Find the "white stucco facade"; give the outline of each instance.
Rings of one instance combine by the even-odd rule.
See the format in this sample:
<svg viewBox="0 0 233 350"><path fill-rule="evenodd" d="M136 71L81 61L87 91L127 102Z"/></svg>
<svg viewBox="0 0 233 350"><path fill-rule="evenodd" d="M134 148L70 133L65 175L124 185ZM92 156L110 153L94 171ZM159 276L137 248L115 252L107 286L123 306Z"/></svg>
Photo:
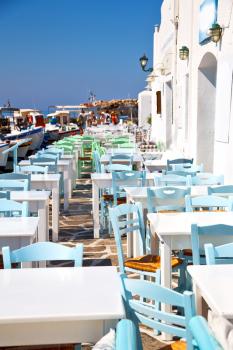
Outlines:
<svg viewBox="0 0 233 350"><path fill-rule="evenodd" d="M153 129L152 134L156 141L163 141L167 147L184 151L186 155L194 158L197 163L204 163L205 171L213 171L218 174L224 173L226 182L233 182L233 163L230 156L233 152L233 106L232 102L233 52L233 0L218 0L217 15L217 21L223 29L221 41L216 44L211 41L201 45L199 41L200 15L200 6L204 0L164 0L161 9L161 25L155 29L154 39L153 79L151 83L152 97L151 110ZM189 47L189 60L183 60L179 59L179 49L183 46ZM157 91L161 91L161 110L158 115L156 108L156 96Z"/></svg>

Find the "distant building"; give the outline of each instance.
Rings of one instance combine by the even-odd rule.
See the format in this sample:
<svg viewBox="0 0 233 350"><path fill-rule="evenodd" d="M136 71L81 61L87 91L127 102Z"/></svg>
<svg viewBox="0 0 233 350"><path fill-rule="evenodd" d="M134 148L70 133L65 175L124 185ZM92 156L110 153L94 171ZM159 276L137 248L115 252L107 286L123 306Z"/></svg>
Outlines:
<svg viewBox="0 0 233 350"><path fill-rule="evenodd" d="M233 85L233 0L164 0L161 9L161 25L155 28L154 37L154 57L152 77L150 84L152 95L151 107L152 123L152 136L158 141L164 142L168 148L175 148L194 158L198 164L203 162L206 171L213 171L217 173L224 173L226 181L233 181L233 163L231 159L233 151L233 93L232 89ZM222 38L217 44L210 40L208 30L214 23L218 23L223 29ZM184 46L188 49L188 59L181 60L179 50Z"/></svg>

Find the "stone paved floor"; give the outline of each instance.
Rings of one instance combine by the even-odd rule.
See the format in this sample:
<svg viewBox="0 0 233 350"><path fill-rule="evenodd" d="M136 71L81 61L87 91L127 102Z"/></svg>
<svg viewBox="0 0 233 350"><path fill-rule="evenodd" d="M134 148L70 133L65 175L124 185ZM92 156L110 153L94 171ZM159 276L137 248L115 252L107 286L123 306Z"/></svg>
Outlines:
<svg viewBox="0 0 233 350"><path fill-rule="evenodd" d="M70 202L69 212L61 212L59 241L67 244L71 246L81 241L84 245L84 266L117 265L117 256L114 238L102 238L97 240L93 238L93 224L91 210L92 210L91 181L88 179L83 179L78 181L76 189L73 194L73 198ZM143 332L143 339L144 349L149 350L167 350L172 348L168 345L154 338L152 332L146 329ZM124 245L126 249L126 241Z"/></svg>

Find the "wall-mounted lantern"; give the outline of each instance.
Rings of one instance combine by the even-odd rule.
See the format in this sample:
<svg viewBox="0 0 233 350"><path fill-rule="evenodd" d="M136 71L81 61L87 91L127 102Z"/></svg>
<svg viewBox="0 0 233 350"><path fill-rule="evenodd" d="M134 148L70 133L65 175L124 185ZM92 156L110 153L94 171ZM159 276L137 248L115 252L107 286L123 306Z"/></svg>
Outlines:
<svg viewBox="0 0 233 350"><path fill-rule="evenodd" d="M145 54L138 60L140 60L140 64L143 71L148 72L152 72L153 70L153 68L150 68L146 69L147 63L148 63L148 59L146 55Z"/></svg>
<svg viewBox="0 0 233 350"><path fill-rule="evenodd" d="M221 39L222 33L222 27L217 23L213 23L211 28L209 28L209 33L211 40L212 41L216 43L219 43L217 42Z"/></svg>
<svg viewBox="0 0 233 350"><path fill-rule="evenodd" d="M189 56L189 51L188 47L184 46L182 46L180 50L179 48L179 58L182 60L187 60Z"/></svg>

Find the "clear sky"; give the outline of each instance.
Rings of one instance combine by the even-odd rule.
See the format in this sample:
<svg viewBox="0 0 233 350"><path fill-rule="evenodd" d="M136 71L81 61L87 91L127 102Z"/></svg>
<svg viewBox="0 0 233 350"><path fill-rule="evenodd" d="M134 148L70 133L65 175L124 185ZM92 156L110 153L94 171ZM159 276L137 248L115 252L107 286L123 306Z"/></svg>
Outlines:
<svg viewBox="0 0 233 350"><path fill-rule="evenodd" d="M139 57L145 52L150 59L149 63L152 64L152 54L154 25L160 22L160 9L162 0L148 0L144 1L136 0L0 0L0 106L4 104L8 98L15 107L34 107L46 109L48 105L59 104L76 104L87 101L90 89L95 92L97 99L128 98L135 98L140 90L144 88L146 75L139 66Z"/></svg>

